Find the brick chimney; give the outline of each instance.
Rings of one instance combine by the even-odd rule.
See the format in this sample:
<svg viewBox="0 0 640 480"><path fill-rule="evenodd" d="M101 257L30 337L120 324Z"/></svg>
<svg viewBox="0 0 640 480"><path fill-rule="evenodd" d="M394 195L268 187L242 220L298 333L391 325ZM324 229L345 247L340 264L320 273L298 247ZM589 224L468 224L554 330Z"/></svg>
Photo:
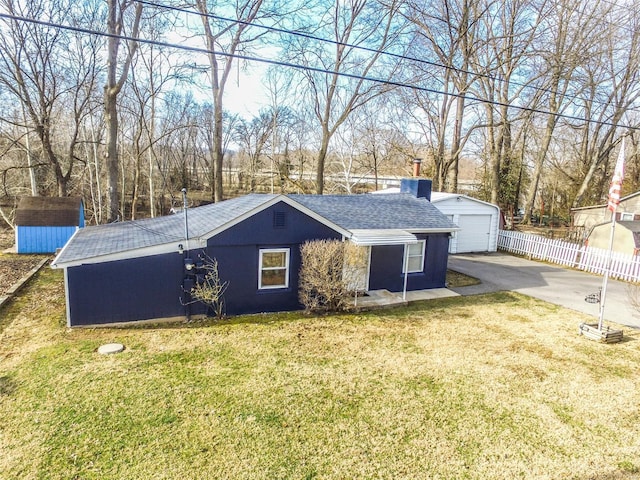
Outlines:
<svg viewBox="0 0 640 480"><path fill-rule="evenodd" d="M420 176L420 169L422 160L419 158L414 158L413 161L413 174L412 176L417 178L418 177Z"/></svg>

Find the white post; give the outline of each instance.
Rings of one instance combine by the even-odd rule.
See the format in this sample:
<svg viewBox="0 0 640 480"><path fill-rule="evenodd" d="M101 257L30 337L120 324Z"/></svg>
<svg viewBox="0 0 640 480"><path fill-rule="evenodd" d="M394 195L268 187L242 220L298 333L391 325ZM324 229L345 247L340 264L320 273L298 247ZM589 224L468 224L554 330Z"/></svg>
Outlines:
<svg viewBox="0 0 640 480"><path fill-rule="evenodd" d="M408 279L408 263L409 253L408 249L409 244L407 243L405 244L404 253L404 276L403 295L402 297L403 301L406 301L406 295Z"/></svg>
<svg viewBox="0 0 640 480"><path fill-rule="evenodd" d="M616 214L615 210L612 214L612 221L609 248L606 264L606 267L604 275L600 301L599 315L598 330L602 330L607 287L609 278L612 260L612 254L615 230L616 222Z"/></svg>
<svg viewBox="0 0 640 480"><path fill-rule="evenodd" d="M183 200L184 220L185 240L185 244L186 258L189 254L189 240L188 219L188 215L187 211L188 205L187 196L187 192L186 188L182 189Z"/></svg>

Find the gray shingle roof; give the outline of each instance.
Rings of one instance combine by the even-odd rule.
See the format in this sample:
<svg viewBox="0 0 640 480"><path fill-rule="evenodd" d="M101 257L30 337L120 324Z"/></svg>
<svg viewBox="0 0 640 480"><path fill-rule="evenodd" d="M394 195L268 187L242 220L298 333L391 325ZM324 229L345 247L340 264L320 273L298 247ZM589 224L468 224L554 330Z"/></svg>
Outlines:
<svg viewBox="0 0 640 480"><path fill-rule="evenodd" d="M634 220L636 221L626 220L620 220L616 222L623 226L630 231L636 233L640 233L640 221Z"/></svg>
<svg viewBox="0 0 640 480"><path fill-rule="evenodd" d="M346 230L367 229L400 229L414 231L438 230L443 231L456 229L455 225L426 199L418 199L408 194L390 194L386 195L288 195L287 197L332 223ZM55 260L54 265L68 264L91 258L131 251L131 257L137 256L134 252L140 249L180 243L184 240L184 217L181 213L163 217L88 227L78 230ZM281 196L264 194L251 194L222 202L189 209L188 218L190 239L205 238L213 232L262 207Z"/></svg>
<svg viewBox="0 0 640 480"><path fill-rule="evenodd" d="M23 226L79 226L82 201L80 197L22 197L16 210L15 221L16 225Z"/></svg>
<svg viewBox="0 0 640 480"><path fill-rule="evenodd" d="M184 237L184 217L181 213L156 218L122 222L103 225L86 227L78 230L55 260L54 264L63 264L89 258L183 241ZM222 202L188 209L189 236L193 238L200 237L261 206L278 195L248 195Z"/></svg>
<svg viewBox="0 0 640 480"><path fill-rule="evenodd" d="M406 193L370 195L287 195L292 199L332 222L348 230L359 229L399 229L415 231L456 229L455 225L426 199L418 198Z"/></svg>

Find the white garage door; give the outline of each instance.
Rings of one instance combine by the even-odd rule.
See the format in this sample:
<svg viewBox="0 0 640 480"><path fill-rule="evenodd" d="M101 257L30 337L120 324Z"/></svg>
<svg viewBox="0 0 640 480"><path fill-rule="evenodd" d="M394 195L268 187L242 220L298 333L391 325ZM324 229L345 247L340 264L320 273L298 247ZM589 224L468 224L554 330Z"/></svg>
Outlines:
<svg viewBox="0 0 640 480"><path fill-rule="evenodd" d="M491 215L460 215L458 221L458 225L461 229L457 234L457 253L474 252L484 252L489 251L490 232L491 224Z"/></svg>

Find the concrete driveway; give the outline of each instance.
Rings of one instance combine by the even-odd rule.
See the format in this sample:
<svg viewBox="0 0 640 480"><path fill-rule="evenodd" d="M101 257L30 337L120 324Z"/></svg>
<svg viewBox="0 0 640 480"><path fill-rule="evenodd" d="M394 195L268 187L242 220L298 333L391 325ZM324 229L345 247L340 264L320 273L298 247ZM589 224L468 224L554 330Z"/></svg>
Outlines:
<svg viewBox="0 0 640 480"><path fill-rule="evenodd" d="M448 265L450 269L479 279L482 283L478 285L451 289L457 293L464 295L469 295L501 291L513 291L527 295L593 316L596 323L599 315L599 305L587 303L584 298L589 294L597 293L602 285L603 277L575 270L567 269L498 252L486 254L462 254L450 255ZM630 297L634 289L630 284L609 279L605 304L605 321L640 329L640 312L630 304ZM638 298L640 299L640 287L637 287Z"/></svg>

